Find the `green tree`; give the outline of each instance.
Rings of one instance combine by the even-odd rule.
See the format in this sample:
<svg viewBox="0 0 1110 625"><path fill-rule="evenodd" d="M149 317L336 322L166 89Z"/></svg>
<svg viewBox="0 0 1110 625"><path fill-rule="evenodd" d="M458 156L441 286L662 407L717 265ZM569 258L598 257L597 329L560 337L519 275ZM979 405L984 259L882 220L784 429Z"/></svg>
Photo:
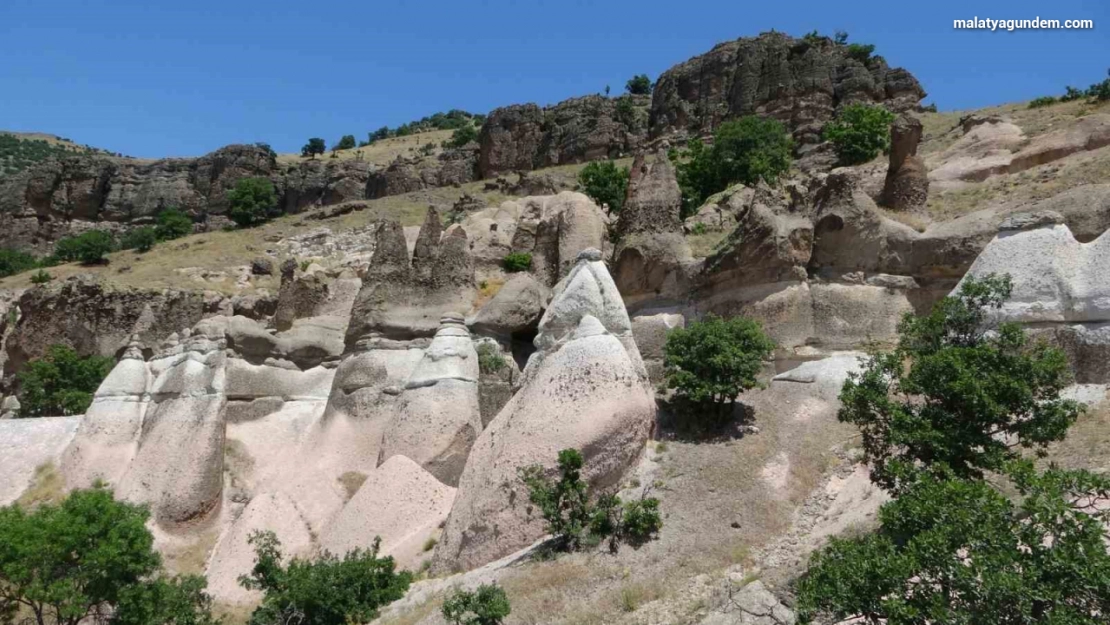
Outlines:
<svg viewBox="0 0 1110 625"><path fill-rule="evenodd" d="M738 394L757 385L756 377L761 370L764 361L772 355L775 344L763 331L758 322L742 317L725 319L710 314L705 319L674 330L668 335L664 348L664 368L665 386L676 391L678 396L697 405L709 405L714 408L714 416L718 424L731 414Z"/></svg>
<svg viewBox="0 0 1110 625"><path fill-rule="evenodd" d="M1082 409L1075 401L1060 398L1059 392L1070 382L1070 373L1064 352L1041 343L1031 344L1018 324L1006 323L993 327L988 323L990 311L999 309L1013 289L1009 276L990 276L979 279L966 279L955 296L943 298L927 316L905 315L899 326L899 343L894 351L870 355L861 372L851 375L843 387L839 420L859 426L867 459L872 468L872 479L886 489L897 490L902 469L907 466L943 464L959 478L979 478L986 471L1000 471L1006 463L1018 458L1021 447L1042 451L1050 442L1061 440Z"/></svg>
<svg viewBox="0 0 1110 625"><path fill-rule="evenodd" d="M507 273L528 271L531 267L532 261L532 254L524 252L515 252L505 256L502 261L502 267Z"/></svg>
<svg viewBox="0 0 1110 625"><path fill-rule="evenodd" d="M158 241L155 227L143 226L131 230L124 234L120 241L120 248L126 250L133 249L144 253L150 251Z"/></svg>
<svg viewBox="0 0 1110 625"><path fill-rule="evenodd" d="M823 132L825 139L832 142L841 162L847 165L852 165L867 162L890 149L890 126L894 119L894 115L884 107L861 104L852 104L842 108L834 120L826 125Z"/></svg>
<svg viewBox="0 0 1110 625"><path fill-rule="evenodd" d="M0 277L4 277L12 275L35 268L37 264L35 257L27 253L18 250L7 248L0 248Z"/></svg>
<svg viewBox="0 0 1110 625"><path fill-rule="evenodd" d="M323 154L326 150L326 144L323 138L315 137L309 139L307 143L302 148L301 153L302 157L310 157L314 159L316 155Z"/></svg>
<svg viewBox="0 0 1110 625"><path fill-rule="evenodd" d="M240 179L228 194L229 206L229 216L239 227L251 227L265 222L277 214L277 199L273 184L269 179L258 177Z"/></svg>
<svg viewBox="0 0 1110 625"><path fill-rule="evenodd" d="M38 625L76 625L86 619L104 619L110 625L214 625L203 577L165 577L160 571L161 559L153 549L153 537L145 525L150 515L146 508L114 500L109 490L96 488L73 491L60 505L45 504L30 513L14 505L0 509L0 614L20 607L27 611Z"/></svg>
<svg viewBox="0 0 1110 625"><path fill-rule="evenodd" d="M474 591L456 589L444 602L442 606L442 615L449 622L455 625L500 625L511 612L511 607L507 596L502 588L494 584L482 584Z"/></svg>
<svg viewBox="0 0 1110 625"><path fill-rule="evenodd" d="M159 212L156 219L155 233L159 241L166 241L176 239L193 233L193 223L187 214L175 208L168 208Z"/></svg>
<svg viewBox="0 0 1110 625"><path fill-rule="evenodd" d="M870 59L875 47L873 44L863 44L853 43L846 46L845 53L848 57L861 63L866 64Z"/></svg>
<svg viewBox="0 0 1110 625"><path fill-rule="evenodd" d="M467 124L454 130L450 139L444 142L443 146L449 148L460 148L472 142L477 142L479 134L477 128L471 124Z"/></svg>
<svg viewBox="0 0 1110 625"><path fill-rule="evenodd" d="M55 257L64 262L78 261L87 265L97 264L105 261L105 256L116 250L116 241L110 233L100 230L91 230L76 236L63 238L55 244Z"/></svg>
<svg viewBox="0 0 1110 625"><path fill-rule="evenodd" d="M333 146L333 150L340 150L351 149L356 147L356 141L354 135L345 135L341 137L338 143Z"/></svg>
<svg viewBox="0 0 1110 625"><path fill-rule="evenodd" d="M599 205L607 208L609 214L616 214L620 212L626 195L630 172L627 167L618 168L613 161L593 161L588 164L579 172L578 180L583 192Z"/></svg>
<svg viewBox="0 0 1110 625"><path fill-rule="evenodd" d="M20 386L20 417L66 416L83 414L91 403L93 394L114 366L113 358L97 356L80 357L70 346L51 345L44 357L27 362L18 375Z"/></svg>
<svg viewBox="0 0 1110 625"><path fill-rule="evenodd" d="M628 93L635 95L647 95L651 93L652 86L652 82L648 76L644 74L636 75L627 81L625 88Z"/></svg>
<svg viewBox="0 0 1110 625"><path fill-rule="evenodd" d="M247 589L263 591L264 595L261 603L250 616L251 625L270 625L295 622L304 625L342 625L367 622L377 617L379 608L402 597L412 581L412 575L406 571L396 571L393 557L378 557L381 539L377 537L369 550L357 549L348 553L341 559L327 551L315 561L294 557L284 567L280 542L272 532L254 532L248 542L255 548L256 562L250 574L239 577L240 584Z"/></svg>
<svg viewBox="0 0 1110 625"><path fill-rule="evenodd" d="M753 185L761 179L773 185L792 163L792 140L782 123L773 119L754 116L746 116L739 119L721 124L715 132L713 146L707 146L697 139L690 141L685 151L678 155L676 174L683 196L683 216L695 213L708 197L736 183Z"/></svg>

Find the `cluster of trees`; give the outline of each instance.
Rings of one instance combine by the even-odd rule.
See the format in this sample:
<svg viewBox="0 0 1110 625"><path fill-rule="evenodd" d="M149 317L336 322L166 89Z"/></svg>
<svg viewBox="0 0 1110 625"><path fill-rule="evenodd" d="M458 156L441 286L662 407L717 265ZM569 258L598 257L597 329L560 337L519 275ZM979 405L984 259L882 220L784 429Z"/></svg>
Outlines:
<svg viewBox="0 0 1110 625"><path fill-rule="evenodd" d="M1028 108L1037 108L1057 103L1088 99L1094 102L1101 102L1110 101L1110 77L1102 81L1091 85L1086 89L1067 86L1064 95L1058 97L1052 96L1043 96L1030 101ZM1107 74L1110 76L1110 69Z"/></svg>
<svg viewBox="0 0 1110 625"><path fill-rule="evenodd" d="M79 146L66 142L50 142L44 139L27 138L5 133L0 133L0 176L7 174L13 174L45 160L52 158L84 153L99 153L112 154L103 150L86 146Z"/></svg>
<svg viewBox="0 0 1110 625"><path fill-rule="evenodd" d="M44 357L28 361L18 374L19 383L20 417L39 417L81 415L87 410L98 387L114 366L114 358L93 355L83 357L67 345L51 345Z"/></svg>
<svg viewBox="0 0 1110 625"><path fill-rule="evenodd" d="M579 172L578 181L583 193L595 201L598 205L607 209L608 214L612 215L619 214L625 200L630 174L629 167L619 167L612 161L593 161L588 164Z"/></svg>
<svg viewBox="0 0 1110 625"><path fill-rule="evenodd" d="M384 126L375 131L369 133L367 141L360 144L362 146L370 145L377 141L393 137L401 137L436 130L457 130L469 126L480 128L485 120L486 115L455 109L445 112L438 112L430 116L392 128Z"/></svg>

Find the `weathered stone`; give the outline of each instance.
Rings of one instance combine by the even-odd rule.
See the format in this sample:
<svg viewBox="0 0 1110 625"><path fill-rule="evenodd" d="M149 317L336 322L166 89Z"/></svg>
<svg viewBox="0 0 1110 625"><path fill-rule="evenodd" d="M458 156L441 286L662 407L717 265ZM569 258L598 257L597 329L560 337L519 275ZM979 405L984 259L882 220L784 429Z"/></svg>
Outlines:
<svg viewBox="0 0 1110 625"><path fill-rule="evenodd" d="M904 112L891 126L891 145L888 170L883 188L878 203L894 210L910 210L923 208L927 202L929 183L928 172L923 159L917 155L917 148L922 136L923 128L920 120Z"/></svg>

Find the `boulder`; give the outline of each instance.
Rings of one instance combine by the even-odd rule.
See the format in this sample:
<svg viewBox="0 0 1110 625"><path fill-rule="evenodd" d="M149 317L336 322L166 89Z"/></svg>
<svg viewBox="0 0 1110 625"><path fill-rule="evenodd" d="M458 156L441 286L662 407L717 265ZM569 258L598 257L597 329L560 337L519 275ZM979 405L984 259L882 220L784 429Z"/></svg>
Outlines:
<svg viewBox="0 0 1110 625"><path fill-rule="evenodd" d="M582 193L566 191L553 196L528 197L513 201L520 217L511 244L512 252L532 253L532 272L542 284L553 285L571 270L580 251L592 248L603 248L608 238L608 218L595 203Z"/></svg>
<svg viewBox="0 0 1110 625"><path fill-rule="evenodd" d="M467 324L479 335L488 336L507 342L511 339L513 334L523 332L536 327L550 299L550 289L539 283L530 273L518 273L513 275L477 313L467 320Z"/></svg>
<svg viewBox="0 0 1110 625"><path fill-rule="evenodd" d="M878 203L884 206L896 210L911 210L923 208L927 202L929 182L928 173L923 159L917 155L917 148L922 136L923 128L920 121L907 113L902 113L891 126L891 144L888 169L883 188Z"/></svg>
<svg viewBox="0 0 1110 625"><path fill-rule="evenodd" d="M536 341L539 351L528 361L521 388L476 441L461 478L456 500L436 552L433 568L440 571L469 570L529 545L544 534L543 522L527 502L527 493L517 474L517 468L538 463L553 470L558 451L568 448L581 449L585 460L582 475L594 491L612 491L641 452L654 420L655 401L631 334L631 323L597 250L584 252L573 270L557 288L551 305L544 315Z"/></svg>

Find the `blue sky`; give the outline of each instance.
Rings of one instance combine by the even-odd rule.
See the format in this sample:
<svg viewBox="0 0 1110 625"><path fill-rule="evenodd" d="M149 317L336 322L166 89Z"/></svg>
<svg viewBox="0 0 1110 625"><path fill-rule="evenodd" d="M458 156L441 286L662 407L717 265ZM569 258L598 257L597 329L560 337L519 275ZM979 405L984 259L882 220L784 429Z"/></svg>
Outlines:
<svg viewBox="0 0 1110 625"><path fill-rule="evenodd" d="M322 136L330 143L347 133L363 138L367 131L456 107L483 113L500 105L530 101L545 104L611 87L618 93L629 76L642 72L653 76L719 42L772 29L791 33L847 31L852 41L872 43L891 64L912 70L941 110L972 108L1061 92L1067 83L1084 87L1105 77L1110 61L1110 4L1103 0L914 2L826 1L562 1L342 2L314 1L0 0L0 129L51 132L89 144L141 157L200 155L228 143L268 141L279 151L297 151L309 136ZM1094 31L953 31L952 19L972 17L1094 19Z"/></svg>

